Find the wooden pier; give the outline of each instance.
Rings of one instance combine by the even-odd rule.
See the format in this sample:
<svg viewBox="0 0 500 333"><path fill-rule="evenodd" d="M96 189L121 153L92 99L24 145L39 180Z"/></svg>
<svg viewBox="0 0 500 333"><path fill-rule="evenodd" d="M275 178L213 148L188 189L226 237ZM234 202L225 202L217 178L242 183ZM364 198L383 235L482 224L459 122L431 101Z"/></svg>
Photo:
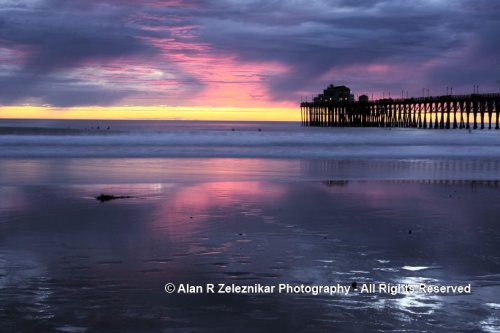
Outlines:
<svg viewBox="0 0 500 333"><path fill-rule="evenodd" d="M301 102L301 120L303 126L338 127L405 127L412 128L459 129L486 129L499 129L500 94L493 94L450 95L418 98L382 99L371 101L330 101L318 98L313 102Z"/></svg>

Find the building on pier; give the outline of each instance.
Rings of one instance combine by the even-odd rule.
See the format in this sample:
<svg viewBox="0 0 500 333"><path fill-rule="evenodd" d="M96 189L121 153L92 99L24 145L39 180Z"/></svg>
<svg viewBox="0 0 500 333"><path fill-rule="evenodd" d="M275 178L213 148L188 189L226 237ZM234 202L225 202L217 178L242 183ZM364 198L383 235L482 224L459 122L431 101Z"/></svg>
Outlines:
<svg viewBox="0 0 500 333"><path fill-rule="evenodd" d="M369 97L366 95L360 95L359 98L359 102L364 103L370 102L369 101Z"/></svg>
<svg viewBox="0 0 500 333"><path fill-rule="evenodd" d="M314 102L354 102L354 96L351 92L351 89L343 85L341 86L335 86L331 83L323 92L313 99Z"/></svg>

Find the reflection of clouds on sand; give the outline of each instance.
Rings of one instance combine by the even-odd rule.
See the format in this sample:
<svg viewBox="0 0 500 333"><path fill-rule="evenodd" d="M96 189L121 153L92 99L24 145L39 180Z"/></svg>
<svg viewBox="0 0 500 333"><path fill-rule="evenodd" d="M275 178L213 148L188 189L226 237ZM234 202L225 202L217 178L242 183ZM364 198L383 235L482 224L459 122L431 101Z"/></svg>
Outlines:
<svg viewBox="0 0 500 333"><path fill-rule="evenodd" d="M34 185L103 184L186 183L201 182L226 182L257 181L295 178L300 176L299 162L295 160L280 159L230 158L105 158L61 158L55 159L0 159L0 183L12 185Z"/></svg>
<svg viewBox="0 0 500 333"><path fill-rule="evenodd" d="M416 201L420 203L425 196L426 192L424 187L413 186L410 191L403 181L398 187L397 182L392 183L388 181L383 184L387 186L380 186L380 184L376 186L369 182L363 181L351 181L343 183L341 186L327 186L323 188L328 192L333 193L342 193L349 194L356 197L351 200L357 204L361 204L369 208L392 208L394 204L393 200L408 200L409 206Z"/></svg>
<svg viewBox="0 0 500 333"><path fill-rule="evenodd" d="M57 177L51 173L53 173L55 164L49 160L41 159L36 160L34 159L25 159L13 161L8 159L6 160L0 160L0 183L6 183L14 180L17 182L33 185L43 183L48 179L51 179Z"/></svg>
<svg viewBox="0 0 500 333"><path fill-rule="evenodd" d="M28 200L25 195L24 189L17 187L6 187L0 186L0 218L4 213L13 214L18 213L25 209L28 204Z"/></svg>
<svg viewBox="0 0 500 333"><path fill-rule="evenodd" d="M201 228L200 224L210 220L218 219L222 220L235 214L250 215L263 215L261 206L279 201L286 193L286 189L279 184L254 182L214 182L212 183L199 183L191 185L177 186L171 187L164 195L169 198L161 202L155 210L152 226L156 230L162 230L170 236L183 238L188 237L190 233Z"/></svg>
<svg viewBox="0 0 500 333"><path fill-rule="evenodd" d="M203 256L199 260L206 262L214 268L224 268L230 271L242 272L242 265L255 264L250 258L255 256L266 246L267 236L259 239L254 231L259 230L265 224L274 223L275 217L266 211L266 207L280 202L287 193L287 188L283 184L275 183L247 182L210 182L212 183L178 184L165 188L159 198L155 199L156 204L151 212L151 218L145 230L145 235L152 243L164 243L162 246L170 248L174 258L192 261L195 256ZM172 269L183 274L181 266L177 265Z"/></svg>
<svg viewBox="0 0 500 333"><path fill-rule="evenodd" d="M12 214L17 204L23 214L14 219L1 215L0 232L0 321L5 304L13 304L35 318L35 313L50 305L43 315L55 314L58 327L82 327L91 322L89 331L94 331L113 320L123 322L124 331L141 316L158 330L178 324L160 320L165 314L189 324L200 318L216 331L229 315L239 322L249 313L252 321L246 321L250 330L258 330L260 324L254 321L278 318L280 325L287 325L298 312L309 318L320 330L350 331L354 318L364 331L388 330L425 331L471 329L495 332L498 317L497 226L497 187L480 186L472 193L468 184L423 184L408 182L344 182L327 187L321 182L214 181L197 183L183 178L180 182L161 183L40 186L6 188L12 199L3 210ZM471 295L462 295L351 293L347 296L309 295L223 295L174 295L167 299L161 290L166 282L198 284L210 283L263 284L281 283L349 286L353 283L430 284L471 283L474 289ZM100 192L135 197L101 203L94 199ZM66 321L64 315L76 305L83 319L79 322ZM460 211L465 217L478 212L478 219L455 219L455 213L439 214L439 209ZM220 164L216 171L223 177L228 166ZM456 188L457 196L449 199L448 193ZM12 257L2 256L7 248ZM97 316L101 322L88 321ZM296 331L293 324L286 331Z"/></svg>

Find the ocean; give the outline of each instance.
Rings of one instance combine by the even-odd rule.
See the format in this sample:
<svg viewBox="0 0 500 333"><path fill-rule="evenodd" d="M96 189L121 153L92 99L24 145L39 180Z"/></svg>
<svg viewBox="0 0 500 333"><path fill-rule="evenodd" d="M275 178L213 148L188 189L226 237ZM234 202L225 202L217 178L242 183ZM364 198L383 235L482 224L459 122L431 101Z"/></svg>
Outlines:
<svg viewBox="0 0 500 333"><path fill-rule="evenodd" d="M145 121L29 120L1 120L0 131L5 132L0 137L0 156L7 157L163 157L222 157L283 158L311 159L368 158L412 159L443 158L483 159L494 158L500 154L500 136L496 130L474 130L469 133L465 130L454 130L387 128L334 128L302 127L297 122L214 122L192 121Z"/></svg>
<svg viewBox="0 0 500 333"><path fill-rule="evenodd" d="M307 128L297 123L269 122L1 120L0 125L0 332L235 332L324 332L453 331L498 332L500 328L500 131L361 128ZM111 200L96 200L103 195L111 196Z"/></svg>
<svg viewBox="0 0 500 333"><path fill-rule="evenodd" d="M3 120L0 124L0 181L5 184L24 184L153 182L209 180L298 180L354 180L358 179L377 180L404 179L463 180L498 180L500 172L500 136L498 131L478 130L469 132L462 130L359 128L323 128L303 127L293 122L213 122L191 121L123 121L53 120Z"/></svg>

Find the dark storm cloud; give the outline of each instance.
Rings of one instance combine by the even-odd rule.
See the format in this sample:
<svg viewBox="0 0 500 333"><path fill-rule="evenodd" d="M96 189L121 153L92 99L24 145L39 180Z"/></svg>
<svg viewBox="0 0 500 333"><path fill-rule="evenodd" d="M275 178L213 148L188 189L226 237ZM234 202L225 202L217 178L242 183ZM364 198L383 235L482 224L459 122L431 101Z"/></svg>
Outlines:
<svg viewBox="0 0 500 333"><path fill-rule="evenodd" d="M473 77L485 79L482 75L493 70L498 75L495 57L499 56L498 43L493 43L495 31L500 31L500 25L498 4L494 1L475 2L471 1L323 1L308 2L273 2L260 6L263 2L255 1L247 14L228 11L222 20L218 15L218 10L214 10L212 15L202 20L204 25L212 28L199 31L203 40L208 41L218 49L236 53L243 60L278 61L292 68L288 74L272 78L268 83L275 98L286 99L294 92L308 90L312 87L319 89L330 81L336 80L335 68L359 64L386 64L408 71L395 78L380 75L378 86L395 90L411 81L416 73L424 82L414 84L424 86L452 83L459 85L468 85ZM433 61L443 61L443 63L428 69L429 73L423 73L425 65ZM365 88L362 76L350 81L354 86ZM331 78L317 80L332 68ZM461 72L461 68L469 62L468 70ZM448 74L452 74L455 79L451 83Z"/></svg>
<svg viewBox="0 0 500 333"><path fill-rule="evenodd" d="M2 102L8 105L12 105L21 102L25 102L27 98L43 101L43 104L47 104L62 107L100 105L102 106L113 105L114 102L135 92L124 89L110 89L92 84L84 84L77 80L64 79L58 78L48 75L42 78L34 79L31 75L25 76L19 74L15 76L7 78L0 78L0 90L2 94L1 98Z"/></svg>
<svg viewBox="0 0 500 333"><path fill-rule="evenodd" d="M35 2L30 6L12 6L0 10L0 45L9 48L21 48L26 55L21 68L14 68L8 72L0 73L0 101L7 104L16 103L26 98L40 98L46 102L59 106L92 104L96 101L101 104L109 97L108 104L126 95L123 91L113 92L101 87L74 80L70 80L63 85L53 78L53 74L77 68L88 63L101 64L124 57L154 55L155 49L141 40L141 30L123 20L128 17L128 12L116 7L101 7L97 10L90 11L76 6L78 2L72 2L74 6L63 5L71 2L54 1L46 2Z"/></svg>
<svg viewBox="0 0 500 333"><path fill-rule="evenodd" d="M480 84L483 92L492 90L499 91L498 84L500 81L500 68L499 64L500 54L500 45L498 42L498 33L500 30L500 2L496 1L492 1L482 0L483 1L467 2L464 8L465 17L463 18L464 24L468 24L469 30L467 30L470 36L465 51L457 55L452 54L447 61L430 73L429 75L433 82L444 84L459 85L464 83L468 85L471 92L473 88L473 84ZM455 28L459 29L464 25L460 25Z"/></svg>

